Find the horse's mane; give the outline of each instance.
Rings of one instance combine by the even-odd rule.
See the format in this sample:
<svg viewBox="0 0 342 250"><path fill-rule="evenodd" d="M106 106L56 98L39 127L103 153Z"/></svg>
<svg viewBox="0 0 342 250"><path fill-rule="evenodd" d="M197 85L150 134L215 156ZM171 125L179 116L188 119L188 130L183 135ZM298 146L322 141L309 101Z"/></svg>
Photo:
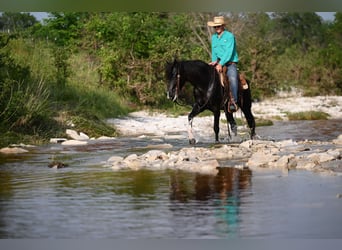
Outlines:
<svg viewBox="0 0 342 250"><path fill-rule="evenodd" d="M165 75L168 80L172 78L172 72L173 68L177 65L178 67L182 67L182 64L186 64L190 65L203 67L207 69L210 67L207 63L201 60L197 59L193 60L175 60L172 62L167 62L165 68ZM191 66L190 68L192 68Z"/></svg>

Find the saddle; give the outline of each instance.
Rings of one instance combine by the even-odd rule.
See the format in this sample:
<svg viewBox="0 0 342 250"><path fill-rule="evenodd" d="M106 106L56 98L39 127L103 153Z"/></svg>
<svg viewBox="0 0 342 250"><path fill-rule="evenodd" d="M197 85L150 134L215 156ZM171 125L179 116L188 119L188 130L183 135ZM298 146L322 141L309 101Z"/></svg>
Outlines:
<svg viewBox="0 0 342 250"><path fill-rule="evenodd" d="M224 95L223 102L224 100L224 105L228 105L228 111L231 112L235 112L239 109L236 103L237 100L234 100L233 94L232 94L230 86L228 77L227 76L227 70L228 70L227 66L224 66L220 75L220 80L221 84L224 88ZM248 84L245 75L238 72L238 79L239 89L238 93L242 103L242 91L248 89Z"/></svg>

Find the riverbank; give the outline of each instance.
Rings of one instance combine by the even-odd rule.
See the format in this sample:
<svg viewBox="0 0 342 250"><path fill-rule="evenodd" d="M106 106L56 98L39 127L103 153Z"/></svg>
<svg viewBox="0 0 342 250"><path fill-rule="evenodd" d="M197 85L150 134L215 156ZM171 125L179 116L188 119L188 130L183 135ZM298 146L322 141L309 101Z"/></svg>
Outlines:
<svg viewBox="0 0 342 250"><path fill-rule="evenodd" d="M246 125L239 126L238 135L228 139L227 126L222 115L220 126L220 138L221 144L214 144L213 116L195 117L193 127L197 143L194 147L187 143L187 115L173 117L164 113L153 113L146 111L134 112L123 118L110 119L106 121L117 129L123 137L133 137L146 142L153 142L145 148L141 148L141 152L120 156L114 155L108 159L103 159L103 164L116 170L129 168L136 170L144 168L161 169L167 168L209 173L215 173L218 167L227 166L238 168L247 168L257 170L267 168L277 168L285 172L294 169L304 169L319 172L331 173L339 175L342 171L342 135L340 123L338 119L342 119L342 97L328 97L296 98L292 97L266 101L253 104L252 110L256 118L273 119L279 121L282 116L283 123L279 126L263 127L256 128L258 139L250 141ZM308 124L307 121L299 121L295 124L286 121L286 114L290 112L305 112L313 109L328 113L332 122L323 120L320 126L327 127L328 123L335 136L321 140L314 139L309 135L298 140L289 133L284 127L294 130L305 131L305 125L300 128L299 124ZM108 137L90 138L81 131L66 130L69 138L58 138L50 143L60 143L65 147L87 147L87 145L95 145L107 140L115 140L115 137ZM16 152L14 148L7 148L0 151L12 154L28 152L30 148L18 145ZM271 135L272 127L276 127L277 132L285 134L287 138L273 139ZM243 119L241 112L237 112L234 117ZM310 131L312 135L321 132L320 128L315 131Z"/></svg>
<svg viewBox="0 0 342 250"><path fill-rule="evenodd" d="M246 131L246 125L240 126L238 136L232 138L227 145L216 146L212 148L202 147L200 143L213 143L214 139L212 115L205 117L195 117L193 125L198 146L184 148L179 151L165 153L157 148L141 155L132 154L125 157L114 157L109 159L107 163L115 169L129 168L133 169L146 168L178 168L203 172L216 172L220 162L235 161L232 167L257 169L270 168L280 168L284 173L292 169L304 169L319 172L331 173L340 175L342 171L342 136L338 136L332 140L326 141L305 140L297 141L290 138L286 140L275 141L267 139L259 140L248 140L248 135ZM166 114L152 113L145 111L133 112L123 119L112 119L107 122L114 125L120 133L126 136L153 137L161 138L163 148L169 139L187 140L187 116L171 117ZM287 113L319 111L329 114L329 119L342 119L342 96L331 96L329 97L292 97L272 99L261 102L253 103L252 111L256 118L279 120L287 121ZM220 122L221 139L223 143L227 141L226 123ZM243 119L241 112L237 112L234 117Z"/></svg>
<svg viewBox="0 0 342 250"><path fill-rule="evenodd" d="M261 102L254 102L252 105L252 111L256 119L268 119L276 121L282 120L287 121L287 113L294 113L312 111L320 111L328 114L330 119L342 119L342 96L318 96L316 97L281 97L269 99ZM175 117L173 117L165 113L154 113L146 111L131 112L127 117L115 119L109 119L108 122L114 126L121 135L128 136L155 135L162 136L166 136L178 133L186 133L188 121L186 115ZM213 116L208 116L202 117L198 116L194 118L193 129L197 132L199 137L205 138L209 136L213 136L212 126L213 126ZM225 131L227 127L224 121L226 119L222 113L221 118L220 131ZM242 112L239 111L234 114L235 118L240 118L245 122Z"/></svg>

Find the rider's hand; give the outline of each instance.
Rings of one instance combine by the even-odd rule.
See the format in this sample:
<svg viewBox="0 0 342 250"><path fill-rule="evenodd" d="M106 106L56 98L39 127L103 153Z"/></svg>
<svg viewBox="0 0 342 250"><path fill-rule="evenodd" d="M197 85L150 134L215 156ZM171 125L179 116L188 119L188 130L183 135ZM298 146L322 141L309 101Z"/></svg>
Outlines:
<svg viewBox="0 0 342 250"><path fill-rule="evenodd" d="M220 74L222 71L222 65L218 64L217 64L215 68L216 68L216 69Z"/></svg>

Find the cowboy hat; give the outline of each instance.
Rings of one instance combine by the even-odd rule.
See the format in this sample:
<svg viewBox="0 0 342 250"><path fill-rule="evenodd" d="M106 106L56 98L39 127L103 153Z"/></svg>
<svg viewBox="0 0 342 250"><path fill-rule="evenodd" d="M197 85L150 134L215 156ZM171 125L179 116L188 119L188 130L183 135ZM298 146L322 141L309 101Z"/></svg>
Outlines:
<svg viewBox="0 0 342 250"><path fill-rule="evenodd" d="M218 16L214 17L213 21L209 21L208 20L207 25L212 27L217 26L224 25L225 23L224 17L222 16Z"/></svg>

